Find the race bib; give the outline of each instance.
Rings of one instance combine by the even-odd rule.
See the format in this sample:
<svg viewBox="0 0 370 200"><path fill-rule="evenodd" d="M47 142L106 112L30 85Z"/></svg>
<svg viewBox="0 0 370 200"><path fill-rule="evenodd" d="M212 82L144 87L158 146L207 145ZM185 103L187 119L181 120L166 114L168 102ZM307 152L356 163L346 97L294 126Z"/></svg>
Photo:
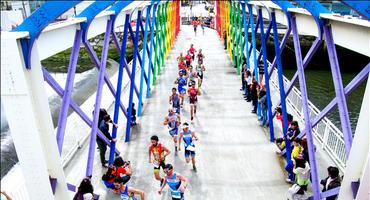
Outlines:
<svg viewBox="0 0 370 200"><path fill-rule="evenodd" d="M155 160L153 162L153 166L156 168L160 167L159 166L159 162Z"/></svg>
<svg viewBox="0 0 370 200"><path fill-rule="evenodd" d="M195 151L195 146L190 145L186 147L186 150L191 151Z"/></svg>
<svg viewBox="0 0 370 200"><path fill-rule="evenodd" d="M171 194L172 198L181 199L181 192L179 191L171 191Z"/></svg>

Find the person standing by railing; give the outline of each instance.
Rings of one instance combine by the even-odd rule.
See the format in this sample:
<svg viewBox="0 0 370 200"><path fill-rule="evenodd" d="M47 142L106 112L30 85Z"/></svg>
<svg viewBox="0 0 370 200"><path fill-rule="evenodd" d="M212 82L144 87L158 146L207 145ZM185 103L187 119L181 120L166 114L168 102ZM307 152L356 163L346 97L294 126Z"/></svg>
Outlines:
<svg viewBox="0 0 370 200"><path fill-rule="evenodd" d="M114 142L116 141L116 138L112 138L109 132L109 124L107 123L112 123L115 128L118 128L118 125L113 123L111 118L108 114L104 116L102 121L99 124L99 130L103 133L105 137ZM106 168L107 166L107 160L105 160L105 154L107 149L107 145L103 140L98 137L97 136L96 142L97 142L100 153L100 157L102 166Z"/></svg>

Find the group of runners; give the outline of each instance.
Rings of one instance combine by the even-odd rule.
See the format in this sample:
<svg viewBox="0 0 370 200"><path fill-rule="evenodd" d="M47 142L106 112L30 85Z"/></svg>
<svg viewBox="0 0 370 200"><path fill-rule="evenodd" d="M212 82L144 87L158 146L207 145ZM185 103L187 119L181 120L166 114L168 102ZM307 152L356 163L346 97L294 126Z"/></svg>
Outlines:
<svg viewBox="0 0 370 200"><path fill-rule="evenodd" d="M163 124L168 127L169 134L174 142L174 148L175 156L177 156L179 151L181 151L181 144L183 141L184 147L184 152L186 163L190 163L190 159L192 162L192 168L195 172L197 171L195 157L195 146L194 141L198 140L197 134L194 131L190 130L189 123L185 122L181 125L181 114L184 107L185 96L187 94L190 107L190 118L192 123L196 113L198 97L202 85L203 73L205 70L203 63L204 56L200 48L197 55L197 63L194 69L193 66L195 59L196 50L192 43L185 58L181 52L177 60L179 73L174 83L178 87L172 87L169 99L170 108L168 110L168 114L165 116ZM159 138L156 134L150 137L151 143L148 150L149 159L149 163L152 163L154 168L154 176L156 180L160 182L160 188L158 192L160 195L164 187L168 184L171 194L173 200L184 200L184 193L188 184L188 180L182 175L174 170L172 164L166 164L165 160L168 155L171 154L171 150L161 143L159 142ZM160 172L160 168L162 168L165 175L161 177Z"/></svg>
<svg viewBox="0 0 370 200"><path fill-rule="evenodd" d="M183 144L186 163L192 163L192 168L195 173L197 170L195 156L195 146L194 141L198 140L198 136L194 131L190 130L189 123L185 122L181 124L181 118L180 114L184 114L184 101L189 103L190 107L190 119L192 124L197 110L198 97L202 86L203 76L205 69L203 64L204 56L200 48L197 52L192 43L185 56L181 55L177 57L178 65L178 76L174 83L178 87L173 87L168 100L170 105L167 116L166 114L163 124L168 127L169 134L174 142L174 146L175 158L181 150L181 142ZM148 149L148 153L149 163L153 164L155 179L160 182L160 188L157 193L161 194L166 185L169 185L171 195L173 200L183 200L185 191L189 181L182 175L174 170L173 166L165 162L167 156L171 154L171 150L161 143L160 144L158 135L153 135L150 139L151 142ZM129 187L127 184L133 174L132 167L129 161L123 161L122 157L116 157L112 165L107 166L105 158L105 149L100 147L100 141L97 141L101 154L101 161L103 167L108 167L107 172L103 175L102 180L107 188L114 192L119 194L121 199L135 199L135 194L144 199L144 191L133 187ZM104 109L98 116L106 116L107 119L101 120L104 125L105 129L100 128L108 138L110 138L108 122L112 122ZM161 176L160 171L161 167L165 175ZM76 198L80 194L84 195L84 192L78 192ZM186 96L188 99L185 101Z"/></svg>

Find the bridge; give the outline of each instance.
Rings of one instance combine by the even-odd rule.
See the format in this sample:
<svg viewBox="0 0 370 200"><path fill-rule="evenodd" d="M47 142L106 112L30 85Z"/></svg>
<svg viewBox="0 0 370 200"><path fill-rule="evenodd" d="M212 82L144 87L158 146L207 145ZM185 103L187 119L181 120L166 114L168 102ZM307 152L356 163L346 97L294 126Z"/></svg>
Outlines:
<svg viewBox="0 0 370 200"><path fill-rule="evenodd" d="M191 26L181 25L181 1L94 1L76 16L63 21L54 22L59 17L82 1L48 1L11 32L1 32L1 97L20 164L2 180L2 187L15 199L71 199L82 179L87 176L91 177L98 199L119 198L104 187L100 177L106 170L101 166L95 140L99 136L109 147L109 165L117 154L131 161L134 171L129 185L144 190L147 199L166 199L171 197L167 190L160 196L157 192L159 184L153 177L152 166L147 159L150 137L155 134L159 136L161 142L173 151L171 138L162 122L169 106L168 98L175 79L178 75L177 56L192 44L198 49L202 48L206 56L204 63L206 68L197 114L190 128L200 136L197 145L197 172L191 171L181 152L176 156L171 152L166 161L174 165L175 170L189 179L189 186L185 194L186 199L286 199L287 189L292 186L285 182L285 165L291 163L291 147L286 136L289 112L297 120L302 131L298 137L306 137L310 165L311 181L307 194L310 199L322 199L337 194L339 199L369 199L369 96L370 84L368 80L357 125L353 134L349 118L346 97L369 77L370 62L344 87L336 52L336 45L370 57L370 3L363 1L340 1L362 17L350 19L331 13L317 1L275 1L215 1L215 29L206 28L204 35L199 31L195 37ZM320 110L308 99L305 77L305 69L319 47L323 42L327 47L332 77L328 77L328 81L333 81L336 95L324 109ZM260 127L257 122L262 113L259 104L257 115L250 113L252 106L244 101L239 90L243 59L256 80L266 86L268 128ZM81 48L85 48L99 72L96 92L80 106L72 98L76 69ZM71 53L65 85L60 84L40 62L45 59L71 47ZM281 56L289 36L293 37L297 71L291 80L284 77ZM343 175L341 186L321 193L320 180L327 176L326 168L330 165L338 167ZM113 127L111 133L116 142L108 140L98 128L99 108L107 108L118 128ZM53 126L45 83L53 89L62 99L57 128ZM120 56L118 72L111 77L106 74L109 43L115 46ZM287 142L286 159L275 154L276 146L273 142L276 137L283 137ZM307 54L303 58L299 36L310 35L316 38ZM339 111L341 127L337 127L325 116L337 107ZM91 44L91 39L104 33L102 52L96 52ZM275 54L272 63L267 58L266 42L273 39ZM130 37L133 43L133 61L126 61L127 42ZM132 102L137 106L138 125L131 128ZM181 114L182 122L190 122L189 109L186 101ZM283 126L275 118L277 106L281 106ZM264 72L260 77L258 64L262 59ZM283 30L284 35L281 40L278 35ZM257 48L257 40L261 41L261 47ZM299 89L294 86L298 79ZM75 111L69 115L69 109Z"/></svg>

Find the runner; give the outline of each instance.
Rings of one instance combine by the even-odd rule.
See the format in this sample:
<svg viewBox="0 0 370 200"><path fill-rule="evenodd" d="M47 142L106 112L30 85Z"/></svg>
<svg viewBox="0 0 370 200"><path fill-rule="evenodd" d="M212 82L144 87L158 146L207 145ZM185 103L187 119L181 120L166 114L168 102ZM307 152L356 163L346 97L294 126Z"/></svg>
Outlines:
<svg viewBox="0 0 370 200"><path fill-rule="evenodd" d="M164 183L158 192L160 194L161 194L166 184L168 184L170 188L171 192L172 200L184 200L184 193L188 184L188 180L183 176L180 174L176 172L174 172L173 167L171 164L167 164L164 168L164 171L166 175L164 178Z"/></svg>
<svg viewBox="0 0 370 200"><path fill-rule="evenodd" d="M154 173L155 179L161 182L161 186L163 183L164 179L160 177L159 171L160 173L160 168L161 166L163 170L164 169L165 163L165 157L169 155L171 153L169 149L157 141L159 141L159 140L158 136L154 135L151 138L151 144L149 147L149 163L154 163L153 164L154 168ZM152 162L152 153L154 158Z"/></svg>
<svg viewBox="0 0 370 200"><path fill-rule="evenodd" d="M190 88L192 84L194 81L195 83L198 77L197 74L198 73L194 71L193 73L193 69L191 65L189 68L188 66L188 76L187 76L189 80L186 82L190 83L188 85Z"/></svg>
<svg viewBox="0 0 370 200"><path fill-rule="evenodd" d="M192 23L193 23L193 27L195 35L196 37L197 29L197 20L193 20Z"/></svg>
<svg viewBox="0 0 370 200"><path fill-rule="evenodd" d="M193 81L191 86L192 87L188 89L189 100L190 106L191 121L193 121L193 113L195 116L196 112L196 105L197 101L198 89L195 88L195 81Z"/></svg>
<svg viewBox="0 0 370 200"><path fill-rule="evenodd" d="M197 74L198 80L198 88L200 89L202 84L203 76L203 71L205 71L206 70L204 65L201 63L199 59L198 60L198 65L196 67Z"/></svg>
<svg viewBox="0 0 370 200"><path fill-rule="evenodd" d="M189 49L187 52L187 55L185 57L186 62L186 66L188 67L192 64L191 63L194 59L191 54Z"/></svg>
<svg viewBox="0 0 370 200"><path fill-rule="evenodd" d="M172 88L172 93L169 97L169 104L172 104L172 108L176 110L176 113L180 114L180 98L178 94L177 95L177 90L174 86L174 88Z"/></svg>
<svg viewBox="0 0 370 200"><path fill-rule="evenodd" d="M201 64L203 64L203 60L205 57L203 53L202 54L202 49L199 49L199 53L197 54L198 64L200 60Z"/></svg>
<svg viewBox="0 0 370 200"><path fill-rule="evenodd" d="M185 60L185 56L184 58L182 51L178 57L177 56L177 61L180 62Z"/></svg>
<svg viewBox="0 0 370 200"><path fill-rule="evenodd" d="M196 50L193 46L195 45L191 44L189 50L190 55L192 56L192 60L196 59L195 58L195 54Z"/></svg>
<svg viewBox="0 0 370 200"><path fill-rule="evenodd" d="M169 130L169 134L172 136L175 146L175 155L177 155L177 142L178 128L181 123L180 115L175 112L175 109L171 108L168 111L168 116L166 116L164 121L164 125L167 125Z"/></svg>
<svg viewBox="0 0 370 200"><path fill-rule="evenodd" d="M193 168L194 171L197 171L197 169L195 165L195 146L193 142L193 138L196 142L198 139L194 131L189 130L189 124L185 122L182 127L183 131L181 133L180 131L179 140L179 152L181 149L181 140L182 138L184 142L185 156L186 162L189 163L190 161L190 156L191 156Z"/></svg>
<svg viewBox="0 0 370 200"><path fill-rule="evenodd" d="M183 107L184 97L185 92L186 94L186 89L184 88L186 85L186 80L183 76L183 73L181 72L179 72L179 76L175 81L174 83L178 85L178 90L181 101L180 104L181 109Z"/></svg>
<svg viewBox="0 0 370 200"><path fill-rule="evenodd" d="M137 199L133 196L136 194L140 195L140 199L143 200L145 195L144 191L131 187L127 187L129 186L125 185L128 181L130 179L125 179L120 177L116 177L114 180L114 185L117 192L120 196L120 199L123 200L135 200Z"/></svg>
<svg viewBox="0 0 370 200"><path fill-rule="evenodd" d="M204 36L204 34L205 25L204 18L200 20L200 23L202 30Z"/></svg>

